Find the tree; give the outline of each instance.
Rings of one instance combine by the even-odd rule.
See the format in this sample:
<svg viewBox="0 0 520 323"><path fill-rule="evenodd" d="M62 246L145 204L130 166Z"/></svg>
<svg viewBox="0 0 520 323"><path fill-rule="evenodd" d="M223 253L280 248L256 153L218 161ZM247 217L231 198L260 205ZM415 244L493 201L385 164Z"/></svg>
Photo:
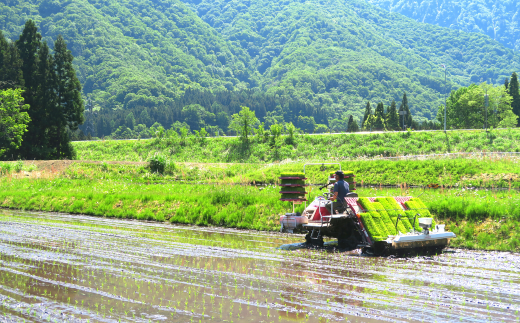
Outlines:
<svg viewBox="0 0 520 323"><path fill-rule="evenodd" d="M517 116L520 116L520 100L519 83L517 74L514 72L511 77L511 80L509 86L509 92L512 97L512 102L511 104L513 113ZM520 126L520 124L517 124L517 126Z"/></svg>
<svg viewBox="0 0 520 323"><path fill-rule="evenodd" d="M329 122L329 126L332 132L345 132L348 128L348 120L340 119L330 119Z"/></svg>
<svg viewBox="0 0 520 323"><path fill-rule="evenodd" d="M357 123L354 119L352 115L349 116L348 125L348 131L351 132L355 132L359 131L359 127Z"/></svg>
<svg viewBox="0 0 520 323"><path fill-rule="evenodd" d="M404 122L404 126L411 127L413 119L412 120L412 116L408 106L408 102L406 93L404 93L403 97L399 110L399 112L404 111L405 113L404 118ZM403 127L402 121L400 123L401 127ZM401 117L400 115L400 120L402 120L403 119L402 115Z"/></svg>
<svg viewBox="0 0 520 323"><path fill-rule="evenodd" d="M55 71L55 63L46 42L43 42L39 50L38 55L36 79L37 87L34 94L35 104L29 112L32 120L30 132L32 145L28 146L24 145L25 151L25 156L42 159L56 159L55 148L50 142L57 137L58 128L50 126L59 118L58 113L59 106L57 95L56 97L57 81Z"/></svg>
<svg viewBox="0 0 520 323"><path fill-rule="evenodd" d="M370 114L365 121L363 128L363 130L369 131L373 131L371 130L374 129L374 126L376 122L376 118L375 116Z"/></svg>
<svg viewBox="0 0 520 323"><path fill-rule="evenodd" d="M388 109L388 111L386 117L388 130L399 130L399 116L397 112L396 103L394 99Z"/></svg>
<svg viewBox="0 0 520 323"><path fill-rule="evenodd" d="M372 115L372 111L371 109L370 102L368 101L366 106L364 115L362 125L363 128L365 128L365 123L369 116Z"/></svg>
<svg viewBox="0 0 520 323"><path fill-rule="evenodd" d="M278 138L281 136L283 128L282 125L278 124L273 124L270 126L271 140L272 140L271 142L273 145L276 144Z"/></svg>
<svg viewBox="0 0 520 323"><path fill-rule="evenodd" d="M21 67L23 63L19 55L18 49L15 44L6 40L1 30L0 31L0 90L9 88L22 87L24 84L23 75Z"/></svg>
<svg viewBox="0 0 520 323"><path fill-rule="evenodd" d="M131 111L125 118L125 123L128 128L133 129L134 129L136 121L135 120L134 114Z"/></svg>
<svg viewBox="0 0 520 323"><path fill-rule="evenodd" d="M250 110L249 107L242 106L241 111L237 114L232 114L232 120L229 126L230 129L235 131L239 135L241 139L244 143L249 143L249 137L253 130L259 122L255 115L255 112Z"/></svg>
<svg viewBox="0 0 520 323"><path fill-rule="evenodd" d="M54 57L57 85L57 106L55 113L53 126L55 127L55 141L52 146L56 149L54 158L73 158L73 151L67 131L73 131L77 130L79 125L85 121L84 114L84 104L81 95L81 85L77 77L72 64L73 58L71 51L67 49L65 41L61 35L59 35L54 46Z"/></svg>
<svg viewBox="0 0 520 323"><path fill-rule="evenodd" d="M330 128L326 126L328 125L322 124L316 124L316 126L314 130L315 133L325 133L331 131L328 129Z"/></svg>
<svg viewBox="0 0 520 323"><path fill-rule="evenodd" d="M479 85L473 84L468 87L463 87L451 93L447 101L448 105L447 116L447 128L454 128L464 129L475 128L482 128L485 123L487 114L487 125L494 127L511 127L515 126L518 118L513 112L511 104L513 99L507 92L504 86L493 87L485 82ZM489 97L489 104L487 113L485 109L484 95L487 93ZM439 109L437 119L442 123L443 117L444 109ZM496 108L496 114L493 112Z"/></svg>
<svg viewBox="0 0 520 323"><path fill-rule="evenodd" d="M37 93L39 85L38 71L40 70L39 61L39 50L41 46L41 36L37 31L36 25L32 20L28 20L19 38L15 43L22 61L21 69L24 81L23 94L24 102L30 106L29 114L31 121L28 125L27 131L24 135L23 144L20 148L20 153L25 159L44 158L40 153L44 146L43 140L47 140L45 136L42 137L42 132L40 128L41 122L40 117L46 113L40 109L40 101L38 101Z"/></svg>
<svg viewBox="0 0 520 323"><path fill-rule="evenodd" d="M295 136L298 134L299 130L299 129L294 126L293 123L286 123L286 128L288 136L286 142L291 145L295 143Z"/></svg>
<svg viewBox="0 0 520 323"><path fill-rule="evenodd" d="M509 88L509 78L506 77L505 82L504 80L504 85L507 92Z"/></svg>
<svg viewBox="0 0 520 323"><path fill-rule="evenodd" d="M211 120L215 118L214 114L205 110L201 105L197 104L191 104L182 108L182 116L187 124L193 129L199 129L205 125L207 120Z"/></svg>
<svg viewBox="0 0 520 323"><path fill-rule="evenodd" d="M25 111L30 108L27 104L23 104L22 89L7 89L5 90L0 90L0 158L8 149L18 149L22 143L23 135L27 130L27 125L30 120L29 114Z"/></svg>
<svg viewBox="0 0 520 323"><path fill-rule="evenodd" d="M311 133L314 131L316 124L315 120L313 116L303 116L299 115L297 121L297 125L303 130L309 133Z"/></svg>
<svg viewBox="0 0 520 323"><path fill-rule="evenodd" d="M380 102L376 107L375 113L374 116L375 118L373 128L376 130L386 130L385 116L384 111L384 106L382 102Z"/></svg>

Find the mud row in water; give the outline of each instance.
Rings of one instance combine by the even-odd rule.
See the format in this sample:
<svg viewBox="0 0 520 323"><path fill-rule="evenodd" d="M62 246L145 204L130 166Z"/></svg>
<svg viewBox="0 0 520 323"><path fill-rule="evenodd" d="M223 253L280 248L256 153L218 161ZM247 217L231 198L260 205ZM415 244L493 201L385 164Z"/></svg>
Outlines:
<svg viewBox="0 0 520 323"><path fill-rule="evenodd" d="M332 250L301 249L290 251L276 249L279 245L299 242L303 237L251 231L174 225L60 214L34 213L0 210L0 322L226 322L264 322L293 321L314 322L341 321L364 322L377 321L474 322L508 322L518 320L520 304L520 254L447 250L440 256L407 258L377 258L364 256L356 252L343 253Z"/></svg>

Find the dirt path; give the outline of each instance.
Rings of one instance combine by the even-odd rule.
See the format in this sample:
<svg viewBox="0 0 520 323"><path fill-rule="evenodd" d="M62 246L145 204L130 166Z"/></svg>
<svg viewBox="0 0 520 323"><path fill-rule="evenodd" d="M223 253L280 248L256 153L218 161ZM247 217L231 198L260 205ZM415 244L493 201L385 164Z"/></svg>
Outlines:
<svg viewBox="0 0 520 323"><path fill-rule="evenodd" d="M319 250L276 251L278 245L299 241L301 237L238 230L180 226L113 219L0 210L0 306L5 321L68 322L192 322L286 322L290 321L321 322L347 321L356 322L393 321L458 322L508 322L517 320L520 307L520 254L450 250L439 256L404 259L367 257L355 252L347 253Z"/></svg>

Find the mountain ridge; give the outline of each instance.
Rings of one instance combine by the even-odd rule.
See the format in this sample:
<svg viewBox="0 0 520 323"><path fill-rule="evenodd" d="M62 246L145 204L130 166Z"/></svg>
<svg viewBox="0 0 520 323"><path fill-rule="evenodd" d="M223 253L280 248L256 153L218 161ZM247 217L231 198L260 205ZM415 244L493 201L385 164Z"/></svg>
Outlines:
<svg viewBox="0 0 520 323"><path fill-rule="evenodd" d="M287 102L298 101L323 115L325 120L345 119L350 115L361 118L367 100L389 104L394 100L399 101L405 91L408 95L411 110L417 122L433 119L446 91L483 80L498 84L520 67L518 54L485 36L420 23L396 13L390 13L364 1L356 0L345 3L334 0L251 1L245 0L220 1L136 0L6 0L0 7L0 24L12 40L17 38L27 17L38 23L45 40L62 33L75 56L75 66L86 95L92 96L98 106L113 109L170 107L189 88L212 91L256 89L273 97L273 105L266 108L271 117L284 116L286 122L298 117ZM446 88L441 64L447 64L449 75Z"/></svg>

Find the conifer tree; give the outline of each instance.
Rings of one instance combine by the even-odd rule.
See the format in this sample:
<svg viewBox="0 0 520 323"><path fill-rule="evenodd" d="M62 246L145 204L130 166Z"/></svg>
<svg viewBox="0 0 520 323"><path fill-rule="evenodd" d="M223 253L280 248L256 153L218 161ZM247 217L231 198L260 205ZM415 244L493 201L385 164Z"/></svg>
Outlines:
<svg viewBox="0 0 520 323"><path fill-rule="evenodd" d="M0 29L0 90L10 88L21 87L24 85L23 76L21 68L22 64L22 60L20 58L18 50L14 43L7 41L4 36Z"/></svg>
<svg viewBox="0 0 520 323"><path fill-rule="evenodd" d="M355 132L359 131L359 127L357 123L352 115L350 115L348 121L348 131L351 132Z"/></svg>
<svg viewBox="0 0 520 323"><path fill-rule="evenodd" d="M37 116L44 114L40 109L39 103L35 96L38 89L39 82L38 73L38 52L41 46L41 36L37 31L35 24L32 20L28 20L19 38L16 42L20 57L22 61L21 69L24 81L24 91L23 95L25 104L30 105L29 114L31 121L28 125L27 131L24 136L22 145L19 152L23 158L31 159L44 157L38 154L38 151L41 151L43 145L42 141L41 130L37 128L40 121Z"/></svg>
<svg viewBox="0 0 520 323"><path fill-rule="evenodd" d="M397 112L396 103L394 99L388 109L387 115L386 117L388 130L398 130L399 128L399 116Z"/></svg>
<svg viewBox="0 0 520 323"><path fill-rule="evenodd" d="M407 97L405 92L400 106L399 111L405 111L406 113L404 117L404 124L405 126L410 127L412 126L413 119L408 106L408 102ZM402 120L403 117L401 115L400 117L400 126L403 127Z"/></svg>
<svg viewBox="0 0 520 323"><path fill-rule="evenodd" d="M507 91L509 90L509 78L506 78L504 84L506 92Z"/></svg>
<svg viewBox="0 0 520 323"><path fill-rule="evenodd" d="M384 106L382 102L380 102L376 107L376 109L374 115L375 118L374 123L374 128L377 130L384 130L386 129L385 118L384 110Z"/></svg>
<svg viewBox="0 0 520 323"><path fill-rule="evenodd" d="M73 151L67 130L74 131L78 129L78 126L84 122L84 105L81 96L81 85L77 77L72 64L73 58L71 51L67 49L66 43L60 34L55 42L54 53L54 57L57 85L57 104L56 115L60 117L54 119L54 125L57 131L55 139L56 158L73 158Z"/></svg>
<svg viewBox="0 0 520 323"><path fill-rule="evenodd" d="M348 130L350 131L348 132L358 132L360 129L357 121L353 119L353 121L349 126Z"/></svg>
<svg viewBox="0 0 520 323"><path fill-rule="evenodd" d="M370 103L368 100L366 107L364 116L362 124L362 127L366 126L365 125L365 123L367 119L372 113L371 106L370 107Z"/></svg>
<svg viewBox="0 0 520 323"><path fill-rule="evenodd" d="M520 100L519 83L517 74L514 72L511 77L511 79L509 85L509 92L513 99L511 104L513 111L514 115L520 116ZM520 127L520 123L516 125Z"/></svg>
<svg viewBox="0 0 520 323"><path fill-rule="evenodd" d="M36 145L29 147L32 149L31 156L43 159L55 158L51 146L53 129L49 127L55 119L60 117L56 113L57 104L56 93L56 76L54 70L54 61L47 43L43 42L38 52L36 80L38 85L34 94L34 98L38 108L30 112L32 120L32 126L30 130L33 136L38 140Z"/></svg>
<svg viewBox="0 0 520 323"><path fill-rule="evenodd" d="M28 20L26 23L22 33L16 43L22 63L21 69L23 74L23 78L25 81L25 88L24 97L26 97L25 102L31 106L33 94L37 87L37 83L35 75L37 73L38 51L41 45L41 34L37 32L37 28L35 24L32 20Z"/></svg>

